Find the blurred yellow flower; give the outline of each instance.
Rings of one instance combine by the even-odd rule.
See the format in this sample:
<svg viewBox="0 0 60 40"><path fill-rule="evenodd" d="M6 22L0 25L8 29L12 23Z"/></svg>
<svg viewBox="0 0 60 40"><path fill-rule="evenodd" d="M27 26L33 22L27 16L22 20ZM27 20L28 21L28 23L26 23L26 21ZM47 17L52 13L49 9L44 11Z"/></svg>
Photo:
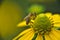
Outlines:
<svg viewBox="0 0 60 40"><path fill-rule="evenodd" d="M22 32L17 36L15 38L13 38L13 40L60 40L60 36L59 35L60 35L60 17L59 14L55 14L53 15L51 13L39 14L39 15L37 15L36 19L32 21L33 22L32 25L30 23L28 24L31 27L25 30ZM24 26L26 27L27 25L26 25L26 21L23 22L18 24L19 27ZM34 21L34 22L33 21Z"/></svg>

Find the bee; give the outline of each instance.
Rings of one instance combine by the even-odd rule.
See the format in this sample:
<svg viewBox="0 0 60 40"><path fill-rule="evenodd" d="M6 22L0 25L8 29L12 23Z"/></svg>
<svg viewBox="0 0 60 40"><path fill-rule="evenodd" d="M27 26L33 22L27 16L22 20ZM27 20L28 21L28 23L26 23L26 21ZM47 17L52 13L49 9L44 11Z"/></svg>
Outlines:
<svg viewBox="0 0 60 40"><path fill-rule="evenodd" d="M32 18L33 21L36 17L36 13L34 12L32 13L30 13L23 19L26 20L26 24L28 25Z"/></svg>

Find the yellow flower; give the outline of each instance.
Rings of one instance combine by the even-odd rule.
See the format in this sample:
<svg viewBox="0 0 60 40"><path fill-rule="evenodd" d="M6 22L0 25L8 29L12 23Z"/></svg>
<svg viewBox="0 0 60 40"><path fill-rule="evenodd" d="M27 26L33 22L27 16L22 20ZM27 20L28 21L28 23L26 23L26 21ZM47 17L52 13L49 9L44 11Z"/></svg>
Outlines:
<svg viewBox="0 0 60 40"><path fill-rule="evenodd" d="M22 32L14 38L12 39L15 40L60 40L60 15L59 14L55 14L53 15L50 13L44 13L46 14L42 14L36 15L38 16L34 19L36 20L30 20L34 23L31 24L30 22L28 25L26 25L26 21L22 22L18 24L19 27L26 26L24 27L28 26L29 24L30 28L27 29Z"/></svg>

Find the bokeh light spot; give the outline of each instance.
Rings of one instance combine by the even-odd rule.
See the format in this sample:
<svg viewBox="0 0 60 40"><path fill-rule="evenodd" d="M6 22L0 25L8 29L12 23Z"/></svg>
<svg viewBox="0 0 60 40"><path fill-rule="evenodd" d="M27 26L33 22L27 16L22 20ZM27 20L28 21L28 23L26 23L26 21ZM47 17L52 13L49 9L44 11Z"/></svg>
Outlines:
<svg viewBox="0 0 60 40"><path fill-rule="evenodd" d="M33 12L40 13L45 11L45 7L41 5L32 5L28 10L28 12Z"/></svg>

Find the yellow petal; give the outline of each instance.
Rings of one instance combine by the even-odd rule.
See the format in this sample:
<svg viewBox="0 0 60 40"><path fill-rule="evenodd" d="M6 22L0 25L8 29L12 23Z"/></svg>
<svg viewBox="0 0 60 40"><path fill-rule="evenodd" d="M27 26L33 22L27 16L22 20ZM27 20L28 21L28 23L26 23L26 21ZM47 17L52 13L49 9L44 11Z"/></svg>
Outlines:
<svg viewBox="0 0 60 40"><path fill-rule="evenodd" d="M60 33L54 30L52 32L58 39L59 40L60 40L60 35L59 37Z"/></svg>
<svg viewBox="0 0 60 40"><path fill-rule="evenodd" d="M54 22L54 26L59 27L60 27L60 15L56 14L52 16Z"/></svg>
<svg viewBox="0 0 60 40"><path fill-rule="evenodd" d="M28 29L23 31L22 33L18 34L19 35L12 39L15 40L20 37L20 36L29 32L33 30L34 29L30 28Z"/></svg>
<svg viewBox="0 0 60 40"><path fill-rule="evenodd" d="M34 22L34 20L31 20L31 22Z"/></svg>
<svg viewBox="0 0 60 40"><path fill-rule="evenodd" d="M54 27L60 27L60 24L54 24Z"/></svg>
<svg viewBox="0 0 60 40"><path fill-rule="evenodd" d="M42 36L38 34L37 38L35 39L38 40L43 40Z"/></svg>
<svg viewBox="0 0 60 40"><path fill-rule="evenodd" d="M52 16L52 13L48 12L45 14L48 18Z"/></svg>
<svg viewBox="0 0 60 40"><path fill-rule="evenodd" d="M26 40L32 40L32 39L34 36L34 32L31 32L31 34L29 34L29 38L28 36Z"/></svg>
<svg viewBox="0 0 60 40"><path fill-rule="evenodd" d="M51 39L52 40L58 40L58 39L52 32L51 30L51 33L49 35Z"/></svg>
<svg viewBox="0 0 60 40"><path fill-rule="evenodd" d="M47 35L45 35L45 40L51 40L51 38Z"/></svg>
<svg viewBox="0 0 60 40"><path fill-rule="evenodd" d="M17 40L32 40L32 39L34 35L34 31L32 31L34 30L30 31L24 35L20 38Z"/></svg>
<svg viewBox="0 0 60 40"><path fill-rule="evenodd" d="M54 30L57 32L60 34L60 30Z"/></svg>
<svg viewBox="0 0 60 40"><path fill-rule="evenodd" d="M60 22L60 15L58 14L56 14L52 16L54 23L59 22Z"/></svg>
<svg viewBox="0 0 60 40"><path fill-rule="evenodd" d="M26 21L22 21L24 22L21 22L16 26L20 27L27 26L26 23Z"/></svg>
<svg viewBox="0 0 60 40"><path fill-rule="evenodd" d="M60 22L55 22L54 25L56 27L60 27Z"/></svg>

